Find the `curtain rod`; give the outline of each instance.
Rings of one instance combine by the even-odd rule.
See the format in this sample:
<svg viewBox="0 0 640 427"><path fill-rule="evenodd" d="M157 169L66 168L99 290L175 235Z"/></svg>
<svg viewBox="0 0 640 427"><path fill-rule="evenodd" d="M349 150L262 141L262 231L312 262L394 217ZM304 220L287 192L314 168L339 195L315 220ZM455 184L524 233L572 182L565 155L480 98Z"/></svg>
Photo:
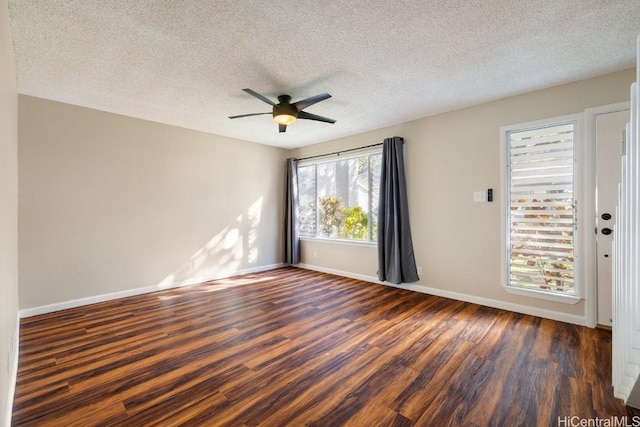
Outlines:
<svg viewBox="0 0 640 427"><path fill-rule="evenodd" d="M383 143L376 143L378 144L373 144L356 148L348 149L345 150L328 153L305 157L297 159L299 161L305 160L322 157L335 155L339 156L340 154L355 151L383 145Z"/></svg>

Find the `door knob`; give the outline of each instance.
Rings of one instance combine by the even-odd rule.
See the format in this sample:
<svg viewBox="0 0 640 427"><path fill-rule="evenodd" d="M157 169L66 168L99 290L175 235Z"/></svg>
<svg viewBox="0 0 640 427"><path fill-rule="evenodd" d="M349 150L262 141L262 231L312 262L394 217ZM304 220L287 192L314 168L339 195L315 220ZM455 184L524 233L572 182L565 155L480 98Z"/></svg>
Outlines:
<svg viewBox="0 0 640 427"><path fill-rule="evenodd" d="M611 214L607 213L603 213L601 216L602 219L605 220L610 220L612 218Z"/></svg>
<svg viewBox="0 0 640 427"><path fill-rule="evenodd" d="M606 235L610 235L613 231L612 229L608 228L604 228L601 230L602 234Z"/></svg>

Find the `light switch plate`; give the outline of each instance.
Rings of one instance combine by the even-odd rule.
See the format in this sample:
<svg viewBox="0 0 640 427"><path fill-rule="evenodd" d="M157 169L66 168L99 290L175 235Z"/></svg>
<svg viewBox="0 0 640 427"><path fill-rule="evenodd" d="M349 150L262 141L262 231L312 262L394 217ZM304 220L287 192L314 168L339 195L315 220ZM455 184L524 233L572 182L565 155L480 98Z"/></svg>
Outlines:
<svg viewBox="0 0 640 427"><path fill-rule="evenodd" d="M475 191L473 195L473 198L474 202L486 202L487 200L487 193L484 191Z"/></svg>

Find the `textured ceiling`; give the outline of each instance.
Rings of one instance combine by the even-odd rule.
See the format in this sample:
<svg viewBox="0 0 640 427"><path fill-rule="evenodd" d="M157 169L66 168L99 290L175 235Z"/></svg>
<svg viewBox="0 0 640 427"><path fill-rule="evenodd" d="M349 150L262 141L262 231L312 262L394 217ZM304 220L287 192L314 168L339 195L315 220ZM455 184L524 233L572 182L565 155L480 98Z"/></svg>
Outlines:
<svg viewBox="0 0 640 427"><path fill-rule="evenodd" d="M345 0L324 2L277 0L166 0L9 0L9 8L18 68L19 93L276 146L291 148L360 133L475 104L633 67L640 22L640 0ZM294 101L328 91L333 97L308 108L307 112L336 119L335 125L299 119L282 135L268 115L230 120L229 115L270 111L270 106L241 91L248 87L275 100L278 94L290 94Z"/></svg>

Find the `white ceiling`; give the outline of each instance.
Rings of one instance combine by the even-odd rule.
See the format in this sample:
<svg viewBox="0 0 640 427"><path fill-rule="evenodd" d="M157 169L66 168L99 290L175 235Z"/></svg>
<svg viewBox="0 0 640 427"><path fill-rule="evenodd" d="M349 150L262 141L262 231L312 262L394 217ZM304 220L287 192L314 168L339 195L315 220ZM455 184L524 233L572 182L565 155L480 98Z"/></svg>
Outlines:
<svg viewBox="0 0 640 427"><path fill-rule="evenodd" d="M292 148L368 131L459 108L629 68L635 66L636 39L640 32L640 0L346 0L321 2L298 0L9 0L9 9L18 68L19 93L281 147ZM277 94L290 94L295 101L327 91L334 97L309 107L306 111L338 120L334 125L300 119L281 135L269 115L229 120L230 115L269 111L271 107L241 90L248 87L276 101Z"/></svg>

